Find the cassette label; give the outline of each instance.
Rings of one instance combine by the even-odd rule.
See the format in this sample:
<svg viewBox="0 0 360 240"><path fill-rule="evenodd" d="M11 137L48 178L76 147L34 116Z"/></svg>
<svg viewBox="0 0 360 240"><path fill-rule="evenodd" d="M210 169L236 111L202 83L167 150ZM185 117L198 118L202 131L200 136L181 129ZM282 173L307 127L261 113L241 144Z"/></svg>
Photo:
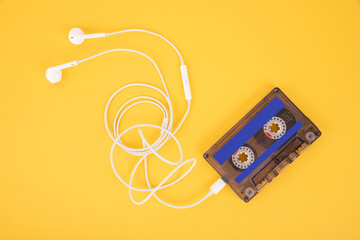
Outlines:
<svg viewBox="0 0 360 240"><path fill-rule="evenodd" d="M279 98L275 98L263 109L242 129L219 150L213 157L222 165L229 157L235 153L237 149L247 142L257 131L277 113L284 107L284 105Z"/></svg>

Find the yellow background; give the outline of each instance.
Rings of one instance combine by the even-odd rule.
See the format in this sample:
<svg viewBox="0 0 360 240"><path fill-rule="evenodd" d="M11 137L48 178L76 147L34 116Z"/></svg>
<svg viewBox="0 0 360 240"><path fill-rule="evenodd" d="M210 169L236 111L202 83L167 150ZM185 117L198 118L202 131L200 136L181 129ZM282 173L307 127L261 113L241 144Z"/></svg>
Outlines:
<svg viewBox="0 0 360 240"><path fill-rule="evenodd" d="M359 159L360 25L360 1L355 1L164 1L159 0L147 1L122 0L104 1L75 1L71 0L47 1L20 1L0 0L0 7L0 200L0 239L360 239L360 163ZM187 120L177 135L182 144L186 158L196 157L198 162L193 172L179 185L159 193L163 199L176 204L188 204L202 197L218 176L201 155L205 151L275 86L280 87L301 110L319 127L324 135L247 205L228 187L195 208L184 210L171 209L152 199L144 205L136 206L130 201L127 189L115 177L110 167L109 154L111 142L104 128L103 113L107 99L116 89L129 82L146 82L161 86L159 79L149 62L133 54L120 53L108 55L64 71L62 83L54 85L47 82L44 73L47 67L84 58L104 50L121 47L141 50L155 59L165 76L175 108L175 121L179 120L186 108L176 53L163 42L151 36L135 33L103 39L88 40L81 46L72 45L66 37L71 27L81 27L88 33L109 32L130 28L143 28L163 34L178 46L188 67L193 97L192 108ZM149 117L151 122L161 121L158 110L144 108L134 110L127 119L128 123ZM154 161L150 168L154 184L164 176L166 168ZM124 154L122 169L118 163L120 173L127 179L135 159ZM177 149L167 151L168 156L177 157Z"/></svg>

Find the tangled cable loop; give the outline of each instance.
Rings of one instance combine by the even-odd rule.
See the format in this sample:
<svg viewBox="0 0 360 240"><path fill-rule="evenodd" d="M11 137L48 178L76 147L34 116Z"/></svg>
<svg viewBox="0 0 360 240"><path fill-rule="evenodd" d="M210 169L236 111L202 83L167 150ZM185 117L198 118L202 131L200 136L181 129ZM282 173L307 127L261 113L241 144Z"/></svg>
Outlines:
<svg viewBox="0 0 360 240"><path fill-rule="evenodd" d="M185 114L175 130L173 130L173 109L169 95L162 75L156 63L148 56L140 52L129 49L114 49L103 53L118 51L124 51L137 53L147 58L153 64L157 71L164 87L164 91L154 86L143 83L134 83L126 85L117 90L110 98L107 103L104 116L106 130L113 141L113 144L110 153L111 164L114 172L117 177L123 184L129 188L129 193L131 200L137 205L145 203L152 195L161 203L170 207L177 208L188 208L196 205L203 201L213 193L210 192L197 202L193 204L185 206L177 206L167 203L159 198L156 194L157 191L171 186L183 179L194 167L196 163L196 159L189 159L183 162L183 152L180 144L175 134L181 126L186 118L190 109L190 101L188 101L188 106ZM143 103L152 104L159 108L163 114L163 120L161 125L147 124L142 124L134 125L120 132L120 125L121 121L128 110L139 104L145 104ZM112 124L112 131L110 130L108 116L109 107L115 96L122 92L122 91L132 87L143 87L152 89L160 93L166 101L166 105L154 98L149 96L139 96L132 98L124 103L119 109ZM114 163L113 153L116 146L119 146L128 153L132 155L141 157L135 166L132 172L129 184L121 178L116 170ZM157 186L153 187L150 183L148 173L148 168L147 157L152 154L167 164L176 166ZM157 151L163 147L170 139L174 140L179 148L180 156L179 160L175 162L169 160L160 155ZM124 134L136 128L142 141L142 148L132 148L125 145L121 139ZM141 163L144 163L145 173L145 177L148 188L139 188L132 186L134 176ZM160 130L160 136L153 144L149 144L142 133L141 128L154 128ZM177 179L169 183L165 184L169 178L175 174L180 168L191 162L190 168ZM132 190L145 192L149 192L148 196L142 201L135 201L132 194Z"/></svg>
<svg viewBox="0 0 360 240"><path fill-rule="evenodd" d="M152 196L162 203L170 207L181 208L191 207L193 205L185 206L175 206L167 203L160 199L156 194L157 191L171 186L183 179L192 170L196 163L196 159L190 159L183 162L183 152L180 144L178 140L174 135L179 128L186 117L190 107L190 102L188 102L188 108L181 122L175 131L171 132L173 121L172 115L173 113L169 96L158 88L151 85L139 83L134 83L122 87L111 96L107 104L105 112L105 119L106 127L110 136L114 142L113 143L110 154L111 164L114 172L117 177L123 184L129 188L129 194L132 201L136 204L143 204ZM134 125L120 132L120 124L123 117L130 108L143 103L149 103L158 107L163 112L163 124L160 126L152 124L142 124ZM167 100L167 104L170 110L170 114L165 106L158 100L148 96L140 96L132 98L124 103L119 109L113 122L113 132L111 133L108 124L108 109L114 97L123 90L132 87L138 87L138 86L151 88L160 92L165 98ZM132 155L141 157L132 171L129 183L125 182L119 175L114 165L114 160L113 153L116 146L120 146L123 150ZM159 159L168 164L176 166L157 186L151 186L148 175L147 158L150 154L154 154ZM156 152L167 143L172 138L176 143L179 149L180 155L179 160L175 162L168 160ZM122 136L128 132L137 129L142 142L142 148L131 148L126 146L121 140ZM134 176L138 168L144 162L145 177L148 188L137 188L132 185ZM141 128L152 128L160 130L160 136L153 144L149 144L142 133ZM191 162L190 168L183 174L175 180L169 183L165 184L169 178L175 174L181 167ZM132 190L150 192L143 201L135 201L132 194Z"/></svg>

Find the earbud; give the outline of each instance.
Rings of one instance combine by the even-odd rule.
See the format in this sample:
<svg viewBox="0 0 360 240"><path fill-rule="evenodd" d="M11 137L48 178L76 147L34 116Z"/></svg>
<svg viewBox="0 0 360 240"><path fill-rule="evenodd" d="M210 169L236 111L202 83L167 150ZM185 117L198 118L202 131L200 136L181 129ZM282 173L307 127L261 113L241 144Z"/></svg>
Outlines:
<svg viewBox="0 0 360 240"><path fill-rule="evenodd" d="M85 35L83 31L79 28L72 28L69 33L69 39L72 43L77 45L81 44L84 40L85 39L84 36Z"/></svg>
<svg viewBox="0 0 360 240"><path fill-rule="evenodd" d="M104 37L106 36L106 33L102 33L86 34L79 28L72 28L69 33L69 40L74 44L78 45L82 43L85 39L93 38Z"/></svg>
<svg viewBox="0 0 360 240"><path fill-rule="evenodd" d="M49 82L53 83L57 83L57 82L61 81L62 74L61 70L67 68L74 66L78 64L78 61L74 61L67 63L57 66L48 68L46 71L46 78L47 78Z"/></svg>

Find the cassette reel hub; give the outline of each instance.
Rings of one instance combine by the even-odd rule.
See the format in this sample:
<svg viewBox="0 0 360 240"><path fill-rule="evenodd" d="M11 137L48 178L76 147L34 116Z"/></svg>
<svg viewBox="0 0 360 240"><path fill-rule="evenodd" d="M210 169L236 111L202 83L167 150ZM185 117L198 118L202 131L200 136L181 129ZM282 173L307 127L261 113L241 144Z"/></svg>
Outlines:
<svg viewBox="0 0 360 240"><path fill-rule="evenodd" d="M232 161L235 166L240 169L246 169L250 164L254 162L255 158L255 156L253 152L249 147L243 146L241 147L240 147L236 153L232 155ZM244 157L245 154L245 159Z"/></svg>
<svg viewBox="0 0 360 240"><path fill-rule="evenodd" d="M284 120L279 117L273 117L264 125L263 129L266 136L272 139L278 139L282 137L285 134L286 130L286 124Z"/></svg>

